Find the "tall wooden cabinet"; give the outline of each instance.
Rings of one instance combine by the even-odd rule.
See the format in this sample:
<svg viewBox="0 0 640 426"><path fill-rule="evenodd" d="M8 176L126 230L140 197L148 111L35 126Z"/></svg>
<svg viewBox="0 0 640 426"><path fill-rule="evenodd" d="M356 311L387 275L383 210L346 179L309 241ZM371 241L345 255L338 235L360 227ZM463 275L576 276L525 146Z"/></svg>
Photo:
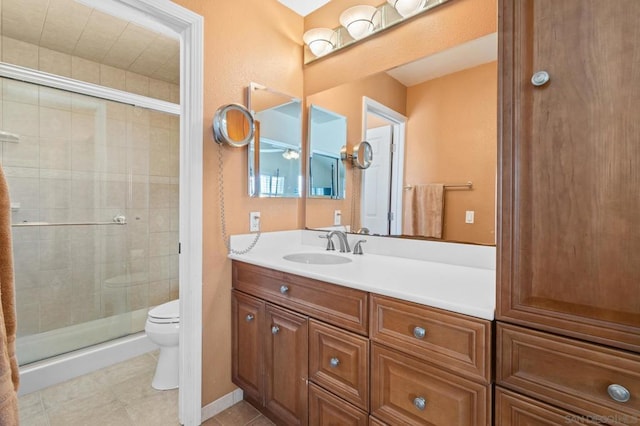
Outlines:
<svg viewBox="0 0 640 426"><path fill-rule="evenodd" d="M640 204L640 1L634 0L500 0L499 5L500 132L498 261L497 338L497 425L550 423L528 417L520 423L505 404L513 407L537 404L536 411L549 404L548 418L567 412L569 422L596 418L612 424L640 424L640 223L637 219Z"/></svg>

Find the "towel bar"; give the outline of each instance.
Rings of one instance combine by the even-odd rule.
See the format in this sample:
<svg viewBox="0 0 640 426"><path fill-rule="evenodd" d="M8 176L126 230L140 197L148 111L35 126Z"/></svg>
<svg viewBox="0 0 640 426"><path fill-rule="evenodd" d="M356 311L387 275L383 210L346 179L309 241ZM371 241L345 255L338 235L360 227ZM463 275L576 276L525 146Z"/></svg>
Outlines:
<svg viewBox="0 0 640 426"><path fill-rule="evenodd" d="M443 184L444 188L463 188L472 189L473 185L474 184L470 181L466 182L468 183L462 184ZM409 190L413 189L414 185L405 185L407 186L403 186L404 190Z"/></svg>
<svg viewBox="0 0 640 426"><path fill-rule="evenodd" d="M61 223L39 222L27 222L12 224L11 227L19 227L42 226L75 226L98 225L127 225L126 217L122 215L116 215L111 222L81 222Z"/></svg>

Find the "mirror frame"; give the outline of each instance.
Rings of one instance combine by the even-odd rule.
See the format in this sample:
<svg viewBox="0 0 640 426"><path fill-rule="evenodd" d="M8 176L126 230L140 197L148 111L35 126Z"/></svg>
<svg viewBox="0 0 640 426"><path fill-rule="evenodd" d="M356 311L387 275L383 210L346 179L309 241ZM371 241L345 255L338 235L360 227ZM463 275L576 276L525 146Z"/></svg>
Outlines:
<svg viewBox="0 0 640 426"><path fill-rule="evenodd" d="M254 137L255 133L255 121L253 116L247 108L239 104L227 104L218 108L215 113L213 119L213 130L214 140L219 144L225 143L233 147L243 147L249 144ZM237 111L242 114L249 124L249 130L242 140L236 140L230 137L228 125L229 121L227 118L228 112Z"/></svg>

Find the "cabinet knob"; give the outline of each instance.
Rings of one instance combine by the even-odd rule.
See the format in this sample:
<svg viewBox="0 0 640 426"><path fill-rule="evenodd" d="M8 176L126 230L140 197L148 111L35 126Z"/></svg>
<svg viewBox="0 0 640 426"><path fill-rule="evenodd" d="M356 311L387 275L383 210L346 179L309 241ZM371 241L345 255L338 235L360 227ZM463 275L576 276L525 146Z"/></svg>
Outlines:
<svg viewBox="0 0 640 426"><path fill-rule="evenodd" d="M249 322L253 320L254 319L254 315L252 314L247 314L246 317L246 321Z"/></svg>
<svg viewBox="0 0 640 426"><path fill-rule="evenodd" d="M623 403L629 401L631 395L628 389L621 385L616 384L612 384L608 386L607 391L609 395L614 401Z"/></svg>
<svg viewBox="0 0 640 426"><path fill-rule="evenodd" d="M537 71L539 72L535 72L531 78L531 83L535 86L537 87L542 86L547 83L550 79L550 78L549 74L545 71Z"/></svg>
<svg viewBox="0 0 640 426"><path fill-rule="evenodd" d="M330 360L330 366L333 368L335 368L339 366L340 362L338 358L336 357L332 357Z"/></svg>
<svg viewBox="0 0 640 426"><path fill-rule="evenodd" d="M272 326L271 330L272 334L276 335L277 334L278 334L280 330L279 326L275 325L273 326Z"/></svg>
<svg viewBox="0 0 640 426"><path fill-rule="evenodd" d="M414 405L418 410L423 411L425 410L426 406L426 402L425 398L421 397L416 397L413 402Z"/></svg>
<svg viewBox="0 0 640 426"><path fill-rule="evenodd" d="M424 338L426 334L426 330L424 328L417 326L413 328L413 335L418 339L422 339Z"/></svg>
<svg viewBox="0 0 640 426"><path fill-rule="evenodd" d="M289 290L288 286L284 285L281 285L280 290L281 294L286 294Z"/></svg>

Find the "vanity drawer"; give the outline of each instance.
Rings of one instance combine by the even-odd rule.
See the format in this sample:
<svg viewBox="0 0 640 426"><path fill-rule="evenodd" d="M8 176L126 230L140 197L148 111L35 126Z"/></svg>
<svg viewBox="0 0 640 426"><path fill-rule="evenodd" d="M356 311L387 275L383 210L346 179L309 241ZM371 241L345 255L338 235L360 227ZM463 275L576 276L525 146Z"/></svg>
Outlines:
<svg viewBox="0 0 640 426"><path fill-rule="evenodd" d="M362 291L257 266L233 260L233 287L239 290L310 316L363 335L367 335L368 329L368 294Z"/></svg>
<svg viewBox="0 0 640 426"><path fill-rule="evenodd" d="M629 352L611 349L593 344L501 323L498 323L497 332L498 364L501 368L496 372L498 384L511 389L579 414L617 420L622 424L626 423L620 419L631 419L637 422L640 418L640 356ZM623 386L630 394L630 399L626 402L616 402L608 395L608 387L613 384Z"/></svg>
<svg viewBox="0 0 640 426"><path fill-rule="evenodd" d="M490 424L490 386L481 384L444 371L423 361L373 343L372 342L371 397L371 415L389 424L446 426L481 425L485 426Z"/></svg>
<svg viewBox="0 0 640 426"><path fill-rule="evenodd" d="M495 395L495 426L546 426L569 425L593 425L602 424L602 422L597 423L592 421L586 416L580 416L569 412L546 404L519 394L497 387Z"/></svg>
<svg viewBox="0 0 640 426"><path fill-rule="evenodd" d="M309 376L312 381L360 408L368 411L369 401L369 342L366 338L311 320L309 326Z"/></svg>
<svg viewBox="0 0 640 426"><path fill-rule="evenodd" d="M309 426L332 426L336 425L345 426L368 426L368 416L367 412L361 410L344 401L312 383L309 386Z"/></svg>
<svg viewBox="0 0 640 426"><path fill-rule="evenodd" d="M371 325L370 336L372 340L391 346L440 366L446 369L486 383L491 382L491 322L426 306L372 294L371 299Z"/></svg>

